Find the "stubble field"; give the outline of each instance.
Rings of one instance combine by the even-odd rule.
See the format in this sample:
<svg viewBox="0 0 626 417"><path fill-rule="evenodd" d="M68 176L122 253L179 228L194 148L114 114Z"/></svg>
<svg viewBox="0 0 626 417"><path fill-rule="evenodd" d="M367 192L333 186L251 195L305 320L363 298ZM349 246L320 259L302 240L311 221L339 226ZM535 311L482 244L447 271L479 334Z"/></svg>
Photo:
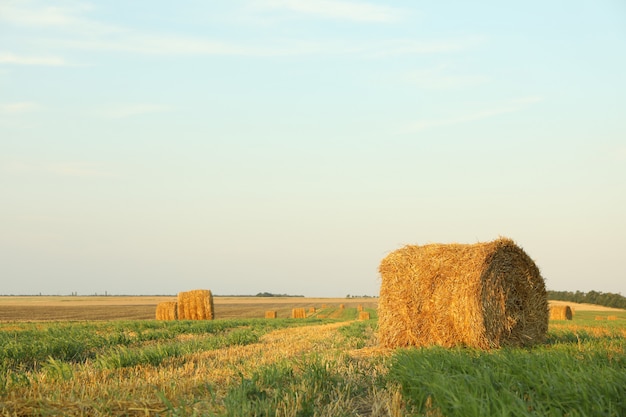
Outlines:
<svg viewBox="0 0 626 417"><path fill-rule="evenodd" d="M376 344L376 299L233 298L215 297L216 320L163 322L154 320L156 304L176 297L0 297L0 414L8 416L53 415L282 416L475 416L496 415L519 416L626 416L626 311L573 304L574 320L551 322L546 342L531 349L508 348L487 352L462 347L451 349L433 348L382 350ZM303 307L310 313L306 319L289 319L289 314L294 307ZM356 321L358 305L372 314L372 320ZM262 319L266 310L277 310L279 319Z"/></svg>

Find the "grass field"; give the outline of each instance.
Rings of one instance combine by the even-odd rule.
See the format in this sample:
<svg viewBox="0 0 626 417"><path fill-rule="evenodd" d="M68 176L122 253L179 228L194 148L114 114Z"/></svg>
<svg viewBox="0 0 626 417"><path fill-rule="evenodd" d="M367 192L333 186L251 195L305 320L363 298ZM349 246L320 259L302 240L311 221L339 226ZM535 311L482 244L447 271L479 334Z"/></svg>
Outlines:
<svg viewBox="0 0 626 417"><path fill-rule="evenodd" d="M0 416L72 415L261 416L626 416L626 311L574 305L574 320L551 322L547 342L531 349L508 348L487 352L463 348L427 348L390 351L377 348L375 300L319 299L215 299L216 321L159 322L153 319L156 303L165 299L102 297L64 301L60 298L30 300L0 297ZM292 307L317 308L307 319L286 319ZM356 321L358 304L371 313L372 321ZM139 318L125 316L132 309L145 309L149 317ZM279 310L279 319L262 319L265 310ZM66 307L74 309L71 318L51 319L67 313Z"/></svg>

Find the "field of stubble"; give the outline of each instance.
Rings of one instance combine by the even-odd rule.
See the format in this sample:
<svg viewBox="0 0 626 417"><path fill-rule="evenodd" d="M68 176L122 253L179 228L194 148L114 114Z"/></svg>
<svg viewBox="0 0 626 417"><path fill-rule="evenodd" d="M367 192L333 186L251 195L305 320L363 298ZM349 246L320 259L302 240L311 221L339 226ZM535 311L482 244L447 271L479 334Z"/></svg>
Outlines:
<svg viewBox="0 0 626 417"><path fill-rule="evenodd" d="M551 322L546 342L531 349L505 348L488 352L465 348L444 349L436 347L417 349L382 350L376 345L376 299L234 298L215 297L216 321L154 321L156 304L176 297L0 297L0 416L75 415L88 416L392 416L626 416L626 311L573 304L574 320ZM304 307L309 313L306 319L287 318L294 307ZM371 313L372 320L356 321L358 306ZM279 319L262 319L266 310L277 310Z"/></svg>

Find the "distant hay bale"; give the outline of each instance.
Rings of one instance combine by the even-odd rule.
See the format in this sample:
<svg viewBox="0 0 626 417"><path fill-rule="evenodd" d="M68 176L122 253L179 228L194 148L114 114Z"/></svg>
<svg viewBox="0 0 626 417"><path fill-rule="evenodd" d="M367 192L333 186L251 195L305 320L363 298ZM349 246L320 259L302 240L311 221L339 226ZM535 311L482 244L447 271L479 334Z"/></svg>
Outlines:
<svg viewBox="0 0 626 417"><path fill-rule="evenodd" d="M359 313L358 320L364 321L365 320L370 320L370 313L366 311L360 311Z"/></svg>
<svg viewBox="0 0 626 417"><path fill-rule="evenodd" d="M363 310L363 307L360 303L357 307L357 311L360 312L364 311Z"/></svg>
<svg viewBox="0 0 626 417"><path fill-rule="evenodd" d="M156 311L156 320L177 320L178 316L177 307L177 302L162 302L157 304Z"/></svg>
<svg viewBox="0 0 626 417"><path fill-rule="evenodd" d="M265 314L265 318L268 319L276 319L277 317L277 311L266 311Z"/></svg>
<svg viewBox="0 0 626 417"><path fill-rule="evenodd" d="M181 320L210 320L214 319L214 307L212 294L210 290L191 290L193 291L181 292L178 295L178 318Z"/></svg>
<svg viewBox="0 0 626 417"><path fill-rule="evenodd" d="M310 313L316 313L316 308L314 307L310 307L309 312Z"/></svg>
<svg viewBox="0 0 626 417"><path fill-rule="evenodd" d="M536 265L529 256L510 239L501 238L492 242L472 244L433 244L421 246L407 246L391 253L382 260L379 269L382 280L378 310L379 341L383 347L392 347L438 345L447 347L458 345L488 349L506 345L517 346L531 345L543 341L547 332L549 312L545 284Z"/></svg>
<svg viewBox="0 0 626 417"><path fill-rule="evenodd" d="M611 316L607 316L607 320L618 320L618 317L614 315L609 315Z"/></svg>
<svg viewBox="0 0 626 417"><path fill-rule="evenodd" d="M572 320L573 315L572 310L568 305L556 305L554 306L550 306L550 313L549 320Z"/></svg>
<svg viewBox="0 0 626 417"><path fill-rule="evenodd" d="M328 308L328 305L326 304L322 304L322 307L320 308L324 309Z"/></svg>
<svg viewBox="0 0 626 417"><path fill-rule="evenodd" d="M341 310L345 309L345 305L344 304L340 304L339 307L340 311Z"/></svg>
<svg viewBox="0 0 626 417"><path fill-rule="evenodd" d="M595 316L595 320L598 321L606 320L607 318L604 316Z"/></svg>
<svg viewBox="0 0 626 417"><path fill-rule="evenodd" d="M306 318L306 312L305 308L293 308L292 311L292 318L296 319L301 318Z"/></svg>

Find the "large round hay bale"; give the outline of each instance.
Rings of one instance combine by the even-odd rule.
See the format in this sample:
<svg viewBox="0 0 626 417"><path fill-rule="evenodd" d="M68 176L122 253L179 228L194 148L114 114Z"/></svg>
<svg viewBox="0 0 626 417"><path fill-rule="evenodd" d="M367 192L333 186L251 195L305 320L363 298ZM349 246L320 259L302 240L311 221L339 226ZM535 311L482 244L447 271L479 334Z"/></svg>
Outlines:
<svg viewBox="0 0 626 417"><path fill-rule="evenodd" d="M572 310L569 305L556 305L550 306L549 313L550 313L549 318L551 320L572 320L573 316Z"/></svg>
<svg viewBox="0 0 626 417"><path fill-rule="evenodd" d="M495 348L505 345L522 346L530 345L543 341L547 330L549 313L545 284L536 265L528 255L510 239L501 238L492 242L472 244L432 244L421 246L407 246L391 253L382 260L379 269L382 280L378 310L379 322L379 339L382 346L389 347L439 345L446 346L462 345L484 349Z"/></svg>
<svg viewBox="0 0 626 417"><path fill-rule="evenodd" d="M362 321L366 320L370 320L371 318L370 313L366 311L359 311L359 313L358 320Z"/></svg>
<svg viewBox="0 0 626 417"><path fill-rule="evenodd" d="M156 311L156 320L177 320L178 316L177 306L177 302L162 302L157 304Z"/></svg>
<svg viewBox="0 0 626 417"><path fill-rule="evenodd" d="M292 318L306 318L306 312L305 308L293 308L292 311Z"/></svg>
<svg viewBox="0 0 626 417"><path fill-rule="evenodd" d="M183 320L210 320L214 319L214 307L212 294L210 290L191 290L193 291L181 292L178 295L178 319Z"/></svg>

